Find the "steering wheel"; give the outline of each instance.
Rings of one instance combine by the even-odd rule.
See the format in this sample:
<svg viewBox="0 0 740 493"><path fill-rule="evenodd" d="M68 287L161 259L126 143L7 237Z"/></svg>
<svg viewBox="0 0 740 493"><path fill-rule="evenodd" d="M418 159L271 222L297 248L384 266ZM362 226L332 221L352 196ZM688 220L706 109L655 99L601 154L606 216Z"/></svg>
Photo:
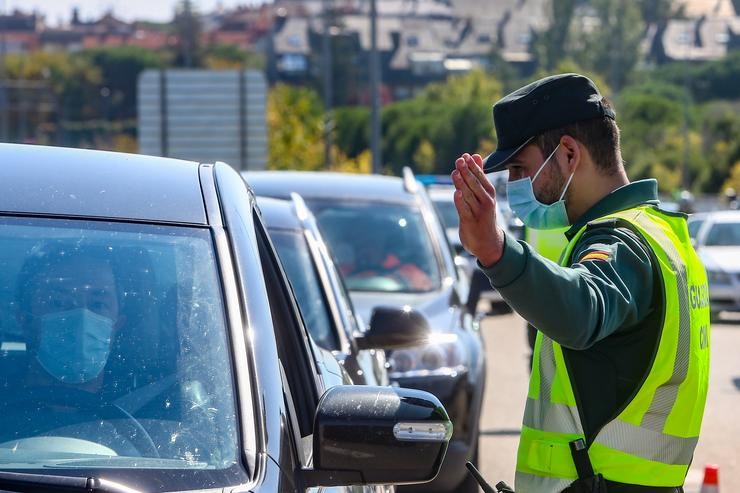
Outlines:
<svg viewBox="0 0 740 493"><path fill-rule="evenodd" d="M145 457L159 457L159 452L149 433L135 417L119 406L101 399L100 396L79 389L44 386L27 388L6 400L0 408L0 413L21 413L28 410L37 412L50 406L57 406L84 413L92 417L108 421L124 439Z"/></svg>

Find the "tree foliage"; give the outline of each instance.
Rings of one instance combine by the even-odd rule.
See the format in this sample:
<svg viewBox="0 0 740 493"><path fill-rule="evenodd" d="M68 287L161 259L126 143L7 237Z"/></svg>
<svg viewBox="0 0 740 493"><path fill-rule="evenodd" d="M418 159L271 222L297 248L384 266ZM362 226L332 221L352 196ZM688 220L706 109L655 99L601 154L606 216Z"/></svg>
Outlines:
<svg viewBox="0 0 740 493"><path fill-rule="evenodd" d="M548 27L536 36L533 42L533 49L538 59L540 67L545 70L552 71L567 55L567 47L569 40L569 35L576 6L576 0L549 0L545 7L547 11L547 16L550 21Z"/></svg>
<svg viewBox="0 0 740 493"><path fill-rule="evenodd" d="M385 108L382 115L383 141L383 160L394 173L400 173L402 167L408 165L427 171L446 174L451 170L455 159L465 152L482 152L491 148L493 144L491 110L492 104L502 96L502 86L494 77L481 71L474 71L468 74L451 78L445 83L432 84L414 98L392 104ZM432 163L418 163L421 155L433 159ZM432 153L428 147L431 142Z"/></svg>
<svg viewBox="0 0 740 493"><path fill-rule="evenodd" d="M81 52L73 56L87 60L90 65L98 68L101 77L100 82L101 88L99 92L102 98L101 116L109 120L130 119L136 118L137 90L138 77L143 70L150 68L160 68L166 65L167 61L161 54L139 47L131 46L100 48Z"/></svg>
<svg viewBox="0 0 740 493"><path fill-rule="evenodd" d="M202 22L199 14L192 1L193 0L181 0L176 8L173 22L178 41L174 60L175 66L186 67L198 67L202 65L202 51L201 42Z"/></svg>
<svg viewBox="0 0 740 493"><path fill-rule="evenodd" d="M247 69L264 70L266 65L264 57L260 54L253 51L248 51L243 49L236 45L224 44L219 44L206 48L203 59L205 68L212 69Z"/></svg>
<svg viewBox="0 0 740 493"><path fill-rule="evenodd" d="M317 94L310 89L278 84L269 91L267 107L269 169L278 170L294 169L307 170L319 170L324 168L323 125L323 107Z"/></svg>

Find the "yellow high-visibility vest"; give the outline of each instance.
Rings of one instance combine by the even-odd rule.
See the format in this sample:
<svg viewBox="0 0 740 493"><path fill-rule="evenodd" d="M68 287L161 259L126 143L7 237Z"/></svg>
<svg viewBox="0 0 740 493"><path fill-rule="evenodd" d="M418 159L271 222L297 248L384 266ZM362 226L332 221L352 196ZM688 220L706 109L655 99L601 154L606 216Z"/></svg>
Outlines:
<svg viewBox="0 0 740 493"><path fill-rule="evenodd" d="M559 262L561 255L568 243L565 233L569 228L562 228L547 230L536 230L532 228L526 228L525 237L525 241L539 254L555 262Z"/></svg>
<svg viewBox="0 0 740 493"><path fill-rule="evenodd" d="M645 379L621 412L598 432L589 446L588 453L595 472L614 482L651 486L677 487L683 485L699 435L707 395L709 368L710 319L707 278L703 265L692 247L684 217L662 211L652 206L645 205L603 217L596 221L615 220L639 234L651 249L654 261L660 273L664 299L662 329L653 362ZM578 409L571 381L560 345L540 332L537 338L532 372L517 459L516 490L525 493L559 493L578 477L568 442L585 437L580 415L589 413L588 409ZM588 224L572 238L563 255L561 265L568 266L574 248Z"/></svg>

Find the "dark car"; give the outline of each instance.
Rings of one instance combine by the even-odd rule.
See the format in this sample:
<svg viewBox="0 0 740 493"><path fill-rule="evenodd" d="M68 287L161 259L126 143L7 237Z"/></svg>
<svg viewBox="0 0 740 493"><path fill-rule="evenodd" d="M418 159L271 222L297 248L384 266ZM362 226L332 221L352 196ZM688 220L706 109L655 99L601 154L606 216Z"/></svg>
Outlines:
<svg viewBox="0 0 740 493"><path fill-rule="evenodd" d="M433 334L428 343L411 348L390 351L390 380L401 387L427 390L441 399L454 422L454 432L441 473L434 482L419 489L426 491L477 491L477 485L466 475L464 461L477 458L480 411L485 380L484 350L477 324L465 308L468 287L459 277L444 230L423 187L409 174L405 178L320 172L249 172L243 174L258 195L286 198L293 192L300 194L313 213L345 280L355 306L362 318L370 318L374 306L408 306L422 313L429 321Z"/></svg>
<svg viewBox="0 0 740 493"><path fill-rule="evenodd" d="M384 316L377 314L370 319L376 324L367 329L361 319L355 316L352 302L313 217L300 196L294 194L291 200L258 197L258 206L293 289L306 326L314 341L321 347L332 352L348 372L355 384L376 385L389 385L385 349L417 345L427 340L430 334L426 324L414 324L414 316L404 309L391 307L383 308ZM404 332L400 334L390 329L400 325L404 325Z"/></svg>
<svg viewBox="0 0 740 493"><path fill-rule="evenodd" d="M331 354L314 345L305 329L289 285L259 215L254 197L236 171L221 162L214 165L123 154L30 146L0 145L0 179L5 191L0 197L0 400L0 491L127 491L300 492L319 486L336 486L337 492L365 491L364 485L429 481L439 472L452 424L439 400L427 393L389 387L345 385L351 381Z"/></svg>

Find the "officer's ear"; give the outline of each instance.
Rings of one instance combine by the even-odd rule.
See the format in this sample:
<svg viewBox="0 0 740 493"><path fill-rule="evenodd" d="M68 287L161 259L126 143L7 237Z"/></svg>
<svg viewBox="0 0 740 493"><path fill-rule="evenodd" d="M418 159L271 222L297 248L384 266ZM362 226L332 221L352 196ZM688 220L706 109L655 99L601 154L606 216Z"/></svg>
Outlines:
<svg viewBox="0 0 740 493"><path fill-rule="evenodd" d="M561 167L561 170L565 176L568 176L576 171L584 157L584 150L581 143L576 139L566 134L561 137L560 144L561 155L558 161Z"/></svg>

